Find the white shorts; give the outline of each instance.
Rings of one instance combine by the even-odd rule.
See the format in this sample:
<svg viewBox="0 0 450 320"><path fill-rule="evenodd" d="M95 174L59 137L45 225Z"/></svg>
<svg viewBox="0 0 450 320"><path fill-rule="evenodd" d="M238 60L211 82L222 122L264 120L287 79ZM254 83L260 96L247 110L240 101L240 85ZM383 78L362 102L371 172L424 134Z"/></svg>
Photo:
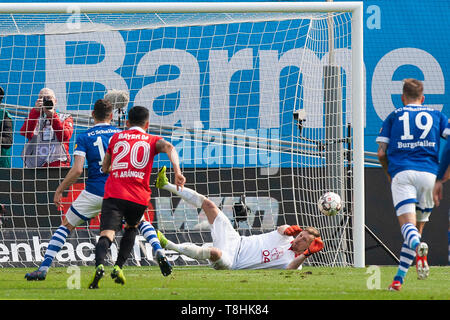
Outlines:
<svg viewBox="0 0 450 320"><path fill-rule="evenodd" d="M395 175L392 181L391 188L394 206L395 206L397 216L407 213L412 213L416 212L416 218L418 222L424 222L429 221L429 217L434 206L433 195L433 190L436 178L436 175L428 172L423 172L411 170L406 170Z"/></svg>
<svg viewBox="0 0 450 320"><path fill-rule="evenodd" d="M211 234L213 241L213 247L220 249L222 251L221 264L226 266L226 268L230 269L233 263L235 255L240 245L241 237L237 231L233 227L230 221L226 215L220 210L211 227ZM216 268L221 268L218 266L213 266Z"/></svg>
<svg viewBox="0 0 450 320"><path fill-rule="evenodd" d="M75 227L97 216L101 211L103 197L98 196L83 190L72 204L66 213L65 217L70 224Z"/></svg>

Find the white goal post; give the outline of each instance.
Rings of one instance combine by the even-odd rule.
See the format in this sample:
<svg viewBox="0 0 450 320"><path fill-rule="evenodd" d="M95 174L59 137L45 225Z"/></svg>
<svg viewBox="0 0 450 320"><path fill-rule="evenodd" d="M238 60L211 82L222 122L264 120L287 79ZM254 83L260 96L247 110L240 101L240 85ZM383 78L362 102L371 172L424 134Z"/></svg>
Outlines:
<svg viewBox="0 0 450 320"><path fill-rule="evenodd" d="M353 256L352 265L359 268L365 267L365 225L364 216L365 212L364 187L364 127L365 117L363 49L363 2L359 1L352 2L210 2L199 2L191 3L187 2L159 3L135 3L131 2L121 3L0 3L0 14L10 14L14 21L14 15L41 14L129 14L152 13L156 14L217 13L228 15L238 14L293 13L351 13L351 30L349 30L349 40L351 47L351 85L348 89L351 94L351 115L352 133L351 137L352 151L351 169L352 173L352 208L348 208L352 213L351 226L353 248L352 252ZM245 136L246 141L251 147L252 137ZM234 133L232 139L240 139L239 135ZM261 144L261 139L257 139L257 146ZM224 134L223 139L228 139ZM163 20L160 26L164 26ZM173 130L173 126L167 130ZM293 181L293 189L296 182ZM303 199L296 199L297 202Z"/></svg>

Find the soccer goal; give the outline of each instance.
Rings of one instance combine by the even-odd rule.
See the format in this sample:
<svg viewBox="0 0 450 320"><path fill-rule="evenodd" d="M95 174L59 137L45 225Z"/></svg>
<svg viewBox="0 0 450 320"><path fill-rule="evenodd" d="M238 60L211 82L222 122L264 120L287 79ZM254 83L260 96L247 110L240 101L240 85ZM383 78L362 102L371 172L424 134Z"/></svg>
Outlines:
<svg viewBox="0 0 450 320"><path fill-rule="evenodd" d="M0 84L6 92L2 104L14 121L14 142L11 148L11 168L0 168L0 201L4 208L1 214L0 241L0 260L2 266L27 266L39 264L52 233L60 225L63 214L53 204L53 193L70 168L25 168L21 153L28 140L20 134L20 128L33 106L41 89L47 87L55 91L58 112L71 115L74 121L70 147L72 154L77 135L93 125L90 114L95 101L113 89L127 91L130 99L128 106L117 110L113 123L123 128L127 109L134 105L146 106L150 111L151 122L150 133L161 135L177 148L188 186L209 197L223 210L241 235L251 235L273 230L285 223L319 228L326 248L308 260L311 265L364 267L364 102L362 2L298 2L200 3L30 3L0 4ZM211 238L204 214L181 200L153 187L154 175L152 181L152 201L145 216L171 240L209 245ZM98 218L76 228L55 260L55 265L93 264L93 250L98 236ZM327 191L338 192L344 203L342 212L334 217L322 216L317 207L318 198ZM139 235L130 264L153 264L151 246ZM78 182L65 193L65 211L84 187L85 172ZM170 259L177 265L192 265L198 262L169 252ZM163 165L171 166L166 156L157 156L154 165L154 173ZM111 259L118 253L114 244L111 249Z"/></svg>

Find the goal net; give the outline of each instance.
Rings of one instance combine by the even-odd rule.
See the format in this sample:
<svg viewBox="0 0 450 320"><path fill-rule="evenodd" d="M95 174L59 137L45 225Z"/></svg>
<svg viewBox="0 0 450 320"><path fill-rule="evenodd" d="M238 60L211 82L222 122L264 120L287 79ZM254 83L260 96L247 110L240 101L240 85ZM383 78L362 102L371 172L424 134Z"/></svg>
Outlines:
<svg viewBox="0 0 450 320"><path fill-rule="evenodd" d="M64 209L60 212L53 203L54 192L70 168L25 168L22 153L29 140L19 132L34 105L40 90L46 87L54 90L57 100L56 111L73 117L73 132L68 147L71 156L78 134L93 126L91 114L94 103L112 89L126 90L131 101L120 112L116 111L113 124L124 128L127 110L134 105L146 106L150 112L150 133L162 136L176 147L187 181L185 185L212 199L228 217L238 232L244 236L264 233L284 224L316 227L321 233L326 249L307 260L310 265L355 266L355 204L360 204L355 196L358 170L354 166L362 160L355 148L356 133L361 133L361 121L355 123L352 111L353 89L352 53L352 12L304 12L286 11L214 12L213 6L211 12L169 13L85 13L77 8L68 8L68 13L38 13L24 12L0 14L0 84L6 92L1 106L13 120L13 143L10 149L11 168L0 168L0 202L3 206L0 219L0 266L39 266L52 234L60 225L65 212L84 187L87 169L76 183L64 193ZM145 216L172 241L211 245L211 236L205 215L179 198L154 187L156 176L151 177L152 201ZM74 229L54 261L54 265L93 264L95 244L99 234L99 217ZM317 201L327 190L339 193L343 201L343 211L334 217L323 216L318 210ZM151 247L139 234L129 264L154 265ZM208 261L196 261L169 251L169 259L177 265L204 264ZM165 155L155 157L153 173L166 164L169 176L173 178L170 163ZM115 260L120 233L110 252L110 261Z"/></svg>

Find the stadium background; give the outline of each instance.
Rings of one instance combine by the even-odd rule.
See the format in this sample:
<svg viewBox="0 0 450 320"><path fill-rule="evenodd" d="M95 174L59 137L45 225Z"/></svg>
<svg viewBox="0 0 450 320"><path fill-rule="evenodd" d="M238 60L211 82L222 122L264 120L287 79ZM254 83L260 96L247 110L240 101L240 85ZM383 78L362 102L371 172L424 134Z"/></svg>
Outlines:
<svg viewBox="0 0 450 320"><path fill-rule="evenodd" d="M449 74L450 69L449 42L445 40L450 28L450 23L447 16L450 6L446 0L431 0L426 2L418 0L399 0L395 1L364 1L365 21L364 38L364 54L366 77L366 106L365 151L376 152L375 138L388 110L401 106L399 84L403 78L414 77L423 80L425 84L426 103L431 104L450 116L450 96L445 94L450 81L445 75ZM400 249L401 239L391 202L389 186L380 168L369 164L366 168L366 224L396 255ZM40 51L24 50L23 55L16 58L16 64L8 65L0 64L0 84L6 91L5 104L31 106L41 87L45 85L45 65L41 66L42 71L34 80L33 87L27 79L27 65L20 62L29 55L33 57L46 54ZM439 208L434 210L431 221L425 229L424 236L432 247L429 258L430 264L446 265L449 259L448 224L449 195L447 190L446 199ZM394 260L368 235L366 241L367 252L366 264L394 264ZM51 171L47 177L48 183L28 183L27 189L42 193L42 203L49 203L49 193L56 188L57 178L52 184ZM20 155L21 150L16 148L13 155L13 172L7 172L2 168L0 180L9 181L12 175L33 175L34 173L23 170ZM94 90L101 92L101 84L91 84L78 91L88 96ZM0 186L0 196L9 198L9 192L14 192L14 187L4 182ZM15 130L14 141L18 144L24 144L24 138L17 133L22 124L21 120L14 123ZM71 101L78 101L78 97L72 97L68 94L66 106L59 105L59 110L71 110ZM26 203L41 210L48 210L47 206L35 206L32 199L24 199L20 197L16 201ZM98 96L90 95L85 104L86 111L92 102L101 97L100 92ZM141 88L130 88L131 103ZM0 58L8 58L9 51L1 51ZM122 76L127 77L126 70L122 68ZM72 151L74 141L70 141ZM37 36L31 42L39 40Z"/></svg>

